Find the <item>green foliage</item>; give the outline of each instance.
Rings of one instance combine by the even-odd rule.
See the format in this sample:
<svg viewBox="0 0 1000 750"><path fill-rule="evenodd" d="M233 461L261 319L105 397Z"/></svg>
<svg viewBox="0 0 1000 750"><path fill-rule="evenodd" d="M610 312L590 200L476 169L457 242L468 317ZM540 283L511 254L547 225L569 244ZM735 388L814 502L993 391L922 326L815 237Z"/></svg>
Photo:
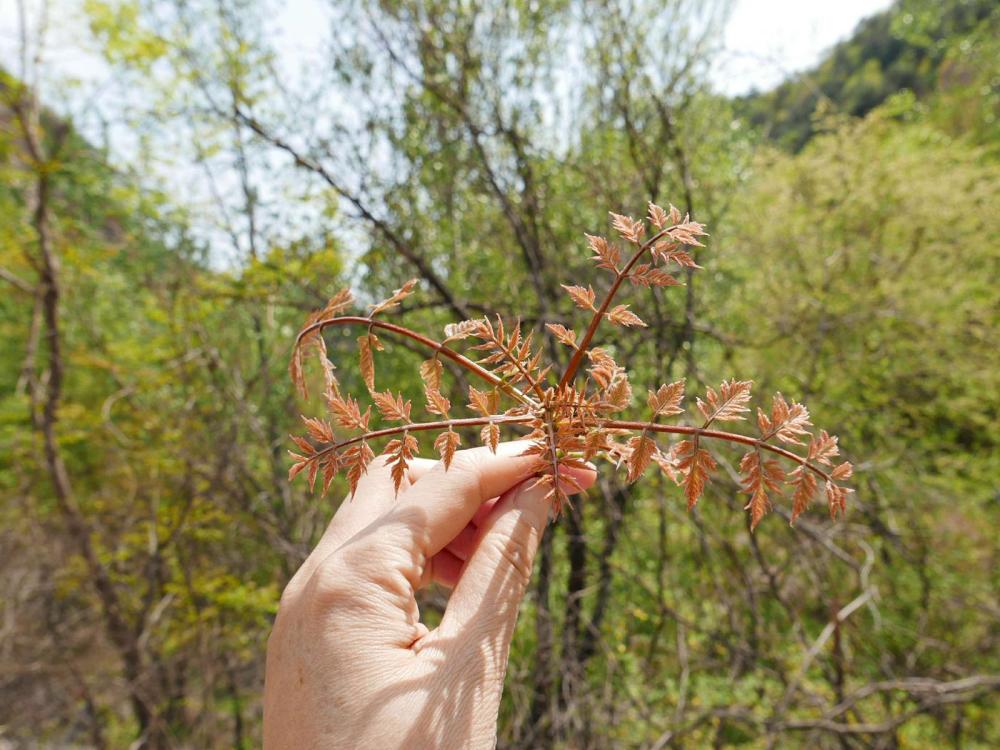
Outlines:
<svg viewBox="0 0 1000 750"><path fill-rule="evenodd" d="M977 134L981 143L991 142L987 134L996 134L999 88L996 41L1000 30L1000 10L993 0L897 0L890 9L862 21L851 38L838 44L816 69L798 75L770 91L741 98L738 109L770 138L795 152L803 147L815 133L813 115L820 102L828 101L840 112L856 116L865 115L900 90L909 90L921 99L943 96L948 100L942 116L963 118L959 131Z"/></svg>
<svg viewBox="0 0 1000 750"><path fill-rule="evenodd" d="M1000 578L995 539L1000 448L998 84L995 2L905 0L864 24L808 77L740 102L722 101L705 87L703 3L399 2L337 4L331 55L314 68L298 105L275 74L265 7L255 3L87 3L88 20L106 58L139 97L117 116L142 145L133 170L123 170L72 131L53 171L52 213L60 272L66 376L56 432L76 497L142 652L139 676L129 678L78 539L55 498L24 374L35 311L37 233L32 222L33 165L9 110L20 83L4 73L0 90L0 268L25 285L0 282L0 602L5 624L0 639L0 741L129 747L142 731L135 696L146 696L170 747L252 747L258 734L264 646L279 593L347 488L338 483L322 501L286 483L288 437L304 410L286 381L288 343L307 312L348 282L370 302L414 275L413 255L442 280L450 300L426 283L402 308L414 328L438 332L455 310L573 323L558 284L590 267L582 231L603 232L605 211L671 199L713 231L698 277L641 308L649 329L601 341L639 384L687 378L689 388L752 372L760 389L807 401L859 462L856 494L842 523L803 516L794 530L772 516L751 536L740 511L737 466L723 461L705 502L688 514L681 491L659 480L629 493L607 476L547 534L515 637L500 730L502 747L1000 747L997 688L961 682L1000 675L996 622ZM418 355L389 340L379 362L379 384L419 400ZM154 173L186 162L196 176L181 190L164 190ZM355 335L327 333L333 363L355 359ZM435 623L444 597L432 590L420 602L427 622ZM365 388L351 364L337 371L346 392ZM298 167L268 134L281 135L308 167ZM755 142L758 127L793 154ZM49 363L43 346L33 367L43 383ZM67 125L46 112L46 134ZM234 110L260 118L262 134ZM875 685L851 709L835 709ZM899 721L881 733L855 730Z"/></svg>

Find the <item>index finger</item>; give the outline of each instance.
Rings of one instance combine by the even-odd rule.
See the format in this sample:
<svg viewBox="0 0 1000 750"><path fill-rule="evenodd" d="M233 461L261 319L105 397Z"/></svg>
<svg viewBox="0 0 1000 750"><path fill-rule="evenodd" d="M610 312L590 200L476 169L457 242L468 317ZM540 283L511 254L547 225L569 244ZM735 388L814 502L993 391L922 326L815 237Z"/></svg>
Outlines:
<svg viewBox="0 0 1000 750"><path fill-rule="evenodd" d="M420 532L414 536L421 541L423 553L428 556L436 554L455 538L470 521L483 503L506 492L538 470L540 463L537 455L522 455L531 444L530 440L500 443L495 453L484 447L464 450L456 452L449 468L445 470L443 463L438 463L417 480L401 497L399 502L389 514L408 524L420 524Z"/></svg>

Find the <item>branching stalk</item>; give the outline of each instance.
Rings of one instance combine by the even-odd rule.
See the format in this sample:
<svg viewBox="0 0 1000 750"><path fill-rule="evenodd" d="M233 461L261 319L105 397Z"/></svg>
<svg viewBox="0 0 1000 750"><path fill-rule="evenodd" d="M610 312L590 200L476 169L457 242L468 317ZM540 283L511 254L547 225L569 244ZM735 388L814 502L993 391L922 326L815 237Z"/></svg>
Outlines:
<svg viewBox="0 0 1000 750"><path fill-rule="evenodd" d="M321 331L328 327L342 325L363 325L388 331L419 343L431 350L442 355L491 384L496 386L516 400L532 408L537 405L531 398L517 388L475 362L445 345L420 333L399 325L363 316L339 316L315 322L301 331L296 338L295 347L310 333Z"/></svg>
<svg viewBox="0 0 1000 750"><path fill-rule="evenodd" d="M601 304L595 312L566 369L559 382L560 389L570 383L578 370L590 343L621 285L628 276L632 269L642 256L670 231L671 227L661 231L654 235L637 250L621 270L617 272L616 277Z"/></svg>

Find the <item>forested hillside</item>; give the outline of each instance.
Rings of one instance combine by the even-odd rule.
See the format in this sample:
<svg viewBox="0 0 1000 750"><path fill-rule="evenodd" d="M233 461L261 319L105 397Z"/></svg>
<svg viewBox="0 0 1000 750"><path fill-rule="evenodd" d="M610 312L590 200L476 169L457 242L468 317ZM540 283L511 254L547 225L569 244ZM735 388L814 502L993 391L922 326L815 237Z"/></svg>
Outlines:
<svg viewBox="0 0 1000 750"><path fill-rule="evenodd" d="M288 478L290 435L320 407L297 396L286 375L293 338L306 314L346 284L366 303L417 277L417 293L385 317L437 335L446 323L497 312L543 334L543 322L583 325L560 283L602 286L583 233L608 234L607 211L642 215L649 200L675 204L709 229L686 286L622 292L648 325L597 342L627 364L639 403L648 386L683 378L692 396L735 376L809 404L814 422L837 434L856 470L846 518L832 521L819 501L790 527L790 500L780 500L752 533L734 456L718 452L719 473L693 511L667 474L633 485L605 466L594 489L567 508L546 534L514 639L498 737L501 748L991 748L1000 746L1000 360L1000 76L995 2L908 0L865 22L814 71L740 102L721 99L706 83L724 6L690 0L594 3L334 2L322 60L299 79L278 66L268 7L254 1L92 1L80 6L82 44L98 49L124 94L85 103L128 137L129 159L82 136L66 89L50 84L39 38L0 83L0 631L0 747L247 748L259 746L264 649L280 594L348 489L339 479L325 497ZM425 355L386 335L379 382L422 404L417 366ZM346 391L363 392L354 331L327 332L326 345ZM446 590L421 592L421 615L432 628L445 607ZM467 383L446 376L443 395L464 405ZM546 354L563 363L569 352L553 344Z"/></svg>
<svg viewBox="0 0 1000 750"><path fill-rule="evenodd" d="M854 116L864 116L902 90L909 91L922 101L946 98L942 116L947 119L961 119L958 130L975 133L981 142L996 142L1000 55L1000 10L993 0L900 0L885 11L863 20L850 38L836 45L817 68L799 74L770 91L750 95L739 100L737 108L770 138L793 151L801 149L815 133L814 113L819 102L829 102L837 111Z"/></svg>

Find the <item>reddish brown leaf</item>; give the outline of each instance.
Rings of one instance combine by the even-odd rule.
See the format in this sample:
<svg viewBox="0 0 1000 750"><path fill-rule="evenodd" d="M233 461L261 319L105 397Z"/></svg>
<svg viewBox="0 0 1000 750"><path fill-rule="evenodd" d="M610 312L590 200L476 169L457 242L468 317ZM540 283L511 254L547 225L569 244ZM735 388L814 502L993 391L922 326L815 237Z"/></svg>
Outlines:
<svg viewBox="0 0 1000 750"><path fill-rule="evenodd" d="M318 313L317 317L323 319L334 317L348 307L353 301L353 294L350 289L344 288L335 293L328 301L322 310Z"/></svg>
<svg viewBox="0 0 1000 750"><path fill-rule="evenodd" d="M447 417L451 406L450 400L445 397L437 390L428 386L425 390L425 394L428 412Z"/></svg>
<svg viewBox="0 0 1000 750"><path fill-rule="evenodd" d="M670 221L668 214L663 208L649 201L648 206L648 217L653 226L657 229L663 229Z"/></svg>
<svg viewBox="0 0 1000 750"><path fill-rule="evenodd" d="M751 519L751 530L754 530L761 519L769 510L771 506L767 491L780 493L785 477L785 473L778 462L772 459L762 460L759 450L754 449L746 453L741 460L740 469L743 490L751 495L750 501L744 508L750 511Z"/></svg>
<svg viewBox="0 0 1000 750"><path fill-rule="evenodd" d="M662 384L657 391L648 390L647 403L654 417L681 414L683 410L680 405L684 395L685 380L681 379L670 384Z"/></svg>
<svg viewBox="0 0 1000 750"><path fill-rule="evenodd" d="M499 426L491 421L490 423L484 426L481 431L481 438L484 445L488 446L493 453L495 453L499 443L500 433Z"/></svg>
<svg viewBox="0 0 1000 750"><path fill-rule="evenodd" d="M545 327L551 331L562 344L576 348L576 333L572 330L560 324L550 323Z"/></svg>
<svg viewBox="0 0 1000 750"><path fill-rule="evenodd" d="M697 222L690 221L689 217L685 216L684 222L676 225L670 231L670 236L675 240L685 245L698 246L704 246L696 237L707 235L704 229L704 225Z"/></svg>
<svg viewBox="0 0 1000 750"><path fill-rule="evenodd" d="M370 417L370 405L362 415L358 402L351 396L342 397L335 396L329 400L328 405L338 424L343 427L363 430L367 430Z"/></svg>
<svg viewBox="0 0 1000 750"><path fill-rule="evenodd" d="M677 466L677 460L672 451L665 452L658 449L653 454L652 459L660 469L670 480L679 485L682 481L682 476Z"/></svg>
<svg viewBox="0 0 1000 750"><path fill-rule="evenodd" d="M637 244L645 232L645 226L641 220L636 220L631 217L611 212L612 225L619 233L622 237L633 244Z"/></svg>
<svg viewBox="0 0 1000 750"><path fill-rule="evenodd" d="M358 337L360 371L367 387L370 392L374 392L375 372L373 354L373 350L377 349L381 351L381 345L376 336L372 332Z"/></svg>
<svg viewBox="0 0 1000 750"><path fill-rule="evenodd" d="M496 391L484 392L470 385L469 388L469 407L483 416L487 417L494 416L497 410L499 398Z"/></svg>
<svg viewBox="0 0 1000 750"><path fill-rule="evenodd" d="M853 465L849 462L843 462L834 468L830 473L832 478L839 481L849 479L853 474Z"/></svg>
<svg viewBox="0 0 1000 750"><path fill-rule="evenodd" d="M675 286L682 285L679 280L667 272L650 264L639 264L629 273L628 277L631 282L637 286L650 287L656 287Z"/></svg>
<svg viewBox="0 0 1000 750"><path fill-rule="evenodd" d="M365 440L348 447L342 455L343 462L349 467L347 476L350 487L350 493L353 498L356 491L358 482L362 476L366 473L368 464L374 459L374 454Z"/></svg>
<svg viewBox="0 0 1000 750"><path fill-rule="evenodd" d="M339 459L336 453L332 451L324 456L321 461L322 465L323 476L322 495L325 496L328 490L340 468Z"/></svg>
<svg viewBox="0 0 1000 750"><path fill-rule="evenodd" d="M837 437L829 435L825 430L822 430L819 436L812 439L809 444L808 451L808 459L828 466L832 465L832 459L839 454L838 441Z"/></svg>
<svg viewBox="0 0 1000 750"><path fill-rule="evenodd" d="M441 386L441 379L443 370L443 366L440 360L435 356L421 363L419 371L420 375L425 387L439 390Z"/></svg>
<svg viewBox="0 0 1000 750"><path fill-rule="evenodd" d="M593 260L595 260L598 267L617 272L621 258L619 249L617 245L608 242L606 238L587 234L586 236L591 249L594 253Z"/></svg>
<svg viewBox="0 0 1000 750"><path fill-rule="evenodd" d="M373 317L379 313L399 306L400 302L411 294L418 281L416 277L404 283L402 287L396 289L390 297L382 302L370 306L369 317Z"/></svg>
<svg viewBox="0 0 1000 750"><path fill-rule="evenodd" d="M578 307L595 311L594 305L596 298L596 293L592 287L584 288L580 286L562 284L562 286L568 293Z"/></svg>
<svg viewBox="0 0 1000 750"><path fill-rule="evenodd" d="M811 425L809 413L805 406L794 401L790 404L785 400L781 393L777 393L773 396L771 413L768 417L759 407L757 411L758 423L762 439L767 440L775 436L783 442L791 444L802 444L799 436L808 435L808 429Z"/></svg>
<svg viewBox="0 0 1000 750"><path fill-rule="evenodd" d="M791 523L794 524L795 520L807 509L816 492L817 486L816 478L807 467L800 465L789 474L789 483L794 487L793 498L793 506L791 518Z"/></svg>
<svg viewBox="0 0 1000 750"><path fill-rule="evenodd" d="M645 434L630 438L628 445L630 451L626 463L628 471L628 483L634 483L646 470L656 449L656 442Z"/></svg>
<svg viewBox="0 0 1000 750"><path fill-rule="evenodd" d="M743 414L749 411L747 404L750 398L750 392L752 381L738 381L734 379L722 382L718 393L712 388L707 389L705 402L697 398L697 407L705 419L704 427L708 426L714 421L736 421L744 419Z"/></svg>
<svg viewBox="0 0 1000 750"><path fill-rule="evenodd" d="M315 447L304 438L296 435L290 435L290 437L299 449L307 455L313 455L316 451Z"/></svg>
<svg viewBox="0 0 1000 750"><path fill-rule="evenodd" d="M411 402L408 400L404 402L402 395L398 393L395 397L390 391L382 392L372 392L372 397L383 418L390 421L406 422L410 422Z"/></svg>
<svg viewBox="0 0 1000 750"><path fill-rule="evenodd" d="M636 315L628 309L628 305L617 305L605 314L610 322L627 327L646 327L646 324Z"/></svg>
<svg viewBox="0 0 1000 750"><path fill-rule="evenodd" d="M303 415L301 418L305 424L308 432L313 439L319 442L328 443L334 442L334 438L331 426L323 420L307 417Z"/></svg>
<svg viewBox="0 0 1000 750"><path fill-rule="evenodd" d="M450 466L450 464L458 447L461 443L460 435L450 429L440 434L435 440L434 446L438 451L444 464L446 471Z"/></svg>
<svg viewBox="0 0 1000 750"><path fill-rule="evenodd" d="M446 325L444 329L445 335L444 343L464 339L476 332L483 321L480 319L468 320Z"/></svg>
<svg viewBox="0 0 1000 750"><path fill-rule="evenodd" d="M404 432L401 438L392 440L386 446L385 452L388 457L387 463L390 467L390 473L393 480L395 492L398 494L399 489L403 480L406 476L409 463L412 459L418 446L416 439L408 433Z"/></svg>
<svg viewBox="0 0 1000 750"><path fill-rule="evenodd" d="M828 481L825 485L825 489L830 513L832 519L836 519L838 514L844 514L846 511L846 496L849 491L845 488Z"/></svg>
<svg viewBox="0 0 1000 750"><path fill-rule="evenodd" d="M689 510L694 507L702 494L711 472L715 470L717 464L708 451L700 448L697 439L693 441L683 441L677 444L675 451L677 458L677 467L684 475L684 486Z"/></svg>
<svg viewBox="0 0 1000 750"><path fill-rule="evenodd" d="M288 482L292 482L299 473L309 465L310 459L309 457L304 456L290 452L290 454L295 461L289 470L288 477Z"/></svg>

